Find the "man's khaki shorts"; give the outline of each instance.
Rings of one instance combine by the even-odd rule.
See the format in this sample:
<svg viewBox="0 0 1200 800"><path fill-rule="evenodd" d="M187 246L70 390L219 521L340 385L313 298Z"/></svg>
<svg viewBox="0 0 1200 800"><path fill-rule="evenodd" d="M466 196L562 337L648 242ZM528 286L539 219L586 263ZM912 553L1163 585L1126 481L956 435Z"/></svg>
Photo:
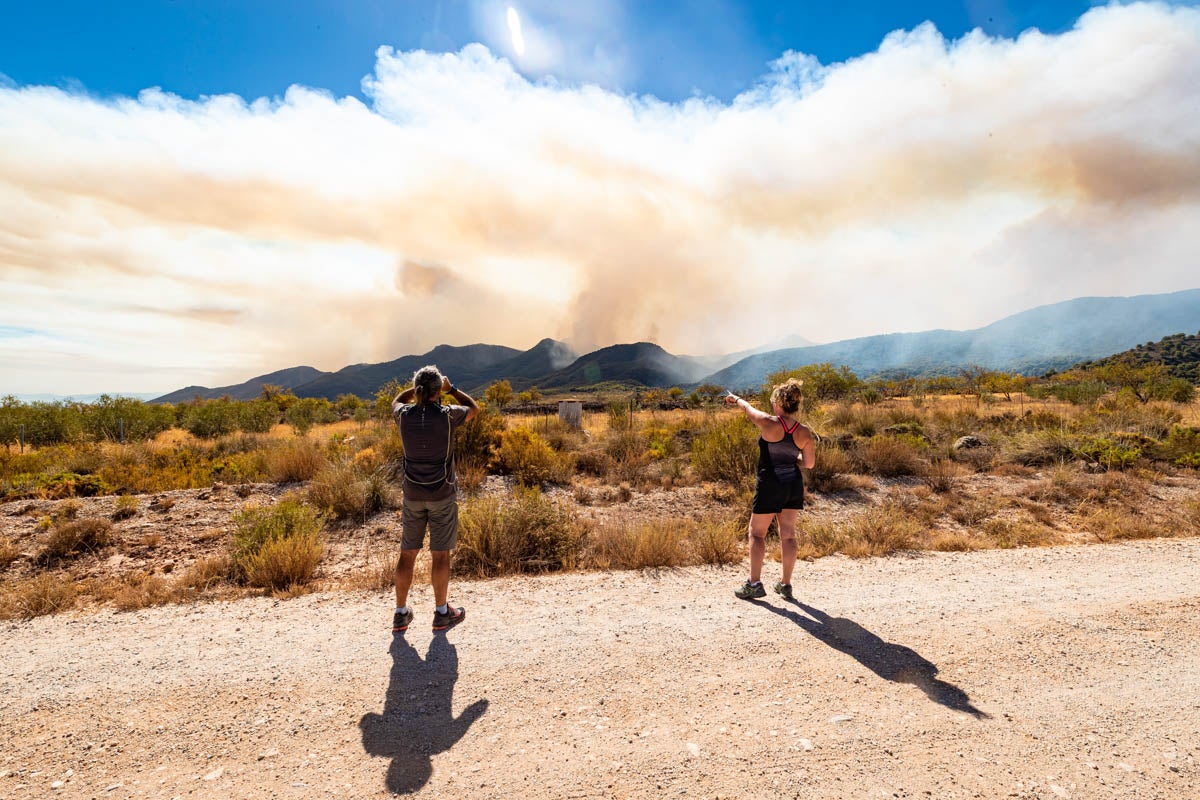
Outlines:
<svg viewBox="0 0 1200 800"><path fill-rule="evenodd" d="M402 549L413 550L422 548L427 527L429 531L429 547L431 551L450 551L456 546L458 531L458 511L457 498L452 495L444 500L414 500L404 499L402 507Z"/></svg>

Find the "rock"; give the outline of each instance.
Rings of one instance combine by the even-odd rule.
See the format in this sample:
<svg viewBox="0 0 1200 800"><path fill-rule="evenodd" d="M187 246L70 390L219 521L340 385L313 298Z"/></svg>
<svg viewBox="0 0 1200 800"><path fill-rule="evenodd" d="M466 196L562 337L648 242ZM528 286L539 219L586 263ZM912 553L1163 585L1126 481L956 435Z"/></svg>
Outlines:
<svg viewBox="0 0 1200 800"><path fill-rule="evenodd" d="M956 451L966 449L974 449L988 446L988 442L981 437L974 435L964 435L956 440L952 447Z"/></svg>
<svg viewBox="0 0 1200 800"><path fill-rule="evenodd" d="M700 748L698 744L693 742L687 742L686 747L689 752L692 756L697 757L700 755Z"/></svg>
<svg viewBox="0 0 1200 800"><path fill-rule="evenodd" d="M802 738L798 740L800 746L805 752L809 752L813 749L813 745L810 740Z"/></svg>
<svg viewBox="0 0 1200 800"><path fill-rule="evenodd" d="M203 781L213 781L221 777L224 771L224 767L218 767L218 768L210 772L203 777Z"/></svg>
<svg viewBox="0 0 1200 800"><path fill-rule="evenodd" d="M839 724L847 722L852 721L853 717L849 715L843 715L837 715L831 718L830 721L833 724Z"/></svg>

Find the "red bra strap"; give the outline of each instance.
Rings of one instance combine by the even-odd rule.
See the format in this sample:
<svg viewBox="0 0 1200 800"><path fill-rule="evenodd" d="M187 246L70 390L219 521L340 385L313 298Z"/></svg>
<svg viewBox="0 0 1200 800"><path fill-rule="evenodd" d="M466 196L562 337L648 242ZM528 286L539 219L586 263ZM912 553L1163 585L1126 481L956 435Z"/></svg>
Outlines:
<svg viewBox="0 0 1200 800"><path fill-rule="evenodd" d="M782 416L778 418L778 419L786 434L791 436L800 426L799 421L795 421L790 429Z"/></svg>

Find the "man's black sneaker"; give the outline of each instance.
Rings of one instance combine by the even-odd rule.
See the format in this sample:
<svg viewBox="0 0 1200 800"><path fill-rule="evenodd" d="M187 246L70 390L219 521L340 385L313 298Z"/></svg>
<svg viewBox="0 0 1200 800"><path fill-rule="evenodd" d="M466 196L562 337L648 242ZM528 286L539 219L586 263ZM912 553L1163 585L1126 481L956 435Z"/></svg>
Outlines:
<svg viewBox="0 0 1200 800"><path fill-rule="evenodd" d="M465 609L461 607L457 608L447 605L447 612L444 614L435 610L433 622L433 631L444 631L456 625L465 619Z"/></svg>
<svg viewBox="0 0 1200 800"><path fill-rule="evenodd" d="M735 596L741 599L752 599L766 597L766 591L761 581L756 584L747 580L744 585L734 591Z"/></svg>
<svg viewBox="0 0 1200 800"><path fill-rule="evenodd" d="M787 600L794 600L793 593L792 584L786 584L778 581L773 587L775 592Z"/></svg>
<svg viewBox="0 0 1200 800"><path fill-rule="evenodd" d="M410 608L409 610L402 612L398 611L394 613L393 628L393 633L406 631L412 621L414 616Z"/></svg>

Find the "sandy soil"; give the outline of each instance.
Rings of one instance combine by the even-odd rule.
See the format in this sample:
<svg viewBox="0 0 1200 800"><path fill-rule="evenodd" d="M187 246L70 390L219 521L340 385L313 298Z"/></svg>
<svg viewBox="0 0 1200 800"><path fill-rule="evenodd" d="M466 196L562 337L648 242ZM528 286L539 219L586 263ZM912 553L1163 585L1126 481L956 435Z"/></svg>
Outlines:
<svg viewBox="0 0 1200 800"><path fill-rule="evenodd" d="M391 603L385 593L329 593L282 601L260 598L120 613L87 611L0 625L0 798L285 798L386 796L400 791L425 797L1200 798L1200 540L1186 539L957 554L926 554L857 561L836 557L798 565L798 603L737 601L731 593L745 566L636 573L592 573L454 584L451 594L468 608L468 621L446 634L432 634L429 589L415 592L418 621L404 637L390 634Z"/></svg>

